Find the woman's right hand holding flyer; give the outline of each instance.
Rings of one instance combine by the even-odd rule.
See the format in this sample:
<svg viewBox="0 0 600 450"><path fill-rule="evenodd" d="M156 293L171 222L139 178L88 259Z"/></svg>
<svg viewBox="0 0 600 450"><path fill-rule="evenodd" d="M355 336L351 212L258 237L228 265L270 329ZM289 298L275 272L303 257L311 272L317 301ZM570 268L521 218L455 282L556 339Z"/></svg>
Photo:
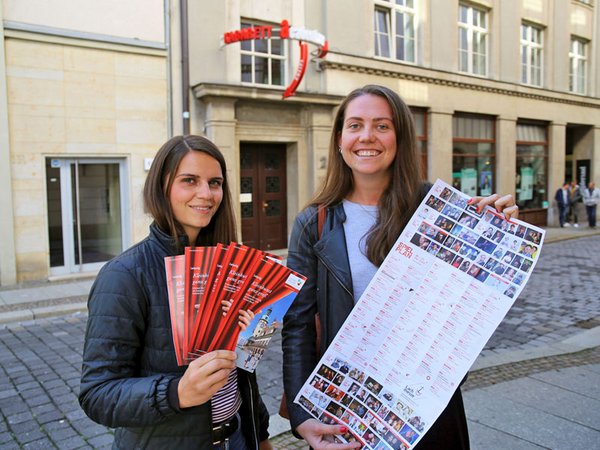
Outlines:
<svg viewBox="0 0 600 450"><path fill-rule="evenodd" d="M235 352L226 350L216 350L205 354L191 362L178 384L178 390L179 404L180 408L185 408L200 405L209 401L217 391L223 387L227 382L229 374L236 366L236 356Z"/></svg>
<svg viewBox="0 0 600 450"><path fill-rule="evenodd" d="M348 427L337 425L328 425L322 423L316 419L308 419L299 425L296 430L314 450L346 450L357 449L362 447L359 442L341 443L337 443L333 441L333 436L348 432Z"/></svg>

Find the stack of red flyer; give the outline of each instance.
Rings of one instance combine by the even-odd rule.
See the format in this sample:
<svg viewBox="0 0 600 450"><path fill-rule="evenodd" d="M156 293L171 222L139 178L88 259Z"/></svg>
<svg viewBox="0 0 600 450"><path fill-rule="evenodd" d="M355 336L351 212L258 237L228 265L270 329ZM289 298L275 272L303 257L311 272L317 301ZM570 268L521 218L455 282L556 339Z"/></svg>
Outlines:
<svg viewBox="0 0 600 450"><path fill-rule="evenodd" d="M271 254L232 241L229 245L219 244L213 247L185 247L185 254L165 258L165 266L174 345L178 364L185 365L205 353L218 349L237 351L237 366L252 372L256 367L272 337L280 330L283 316L307 279L283 265L281 259ZM240 310L250 311L256 315L244 332L238 324ZM225 313L224 302L229 306Z"/></svg>

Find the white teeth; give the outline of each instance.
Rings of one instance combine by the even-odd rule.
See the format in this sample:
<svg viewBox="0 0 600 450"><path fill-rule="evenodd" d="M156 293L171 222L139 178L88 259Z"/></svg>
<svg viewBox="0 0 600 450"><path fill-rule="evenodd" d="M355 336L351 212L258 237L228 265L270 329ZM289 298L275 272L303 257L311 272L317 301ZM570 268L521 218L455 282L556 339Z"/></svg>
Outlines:
<svg viewBox="0 0 600 450"><path fill-rule="evenodd" d="M356 152L356 154L359 156L375 156L379 154L379 152L378 151L370 150L361 150Z"/></svg>

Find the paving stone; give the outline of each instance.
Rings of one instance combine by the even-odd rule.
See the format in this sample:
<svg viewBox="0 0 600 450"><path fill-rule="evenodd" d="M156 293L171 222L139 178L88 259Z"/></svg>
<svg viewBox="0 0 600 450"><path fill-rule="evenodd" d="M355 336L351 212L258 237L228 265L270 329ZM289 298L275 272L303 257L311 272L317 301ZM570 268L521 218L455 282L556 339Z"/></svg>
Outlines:
<svg viewBox="0 0 600 450"><path fill-rule="evenodd" d="M93 447L95 448L99 448L108 446L108 447L112 446L112 444L114 440L114 435L111 433L107 433L100 435L92 437L93 438L88 439L88 443Z"/></svg>
<svg viewBox="0 0 600 450"><path fill-rule="evenodd" d="M65 450L78 449L82 447L86 446L86 441L79 436L73 436L73 437L60 441L56 442L56 444L61 450Z"/></svg>
<svg viewBox="0 0 600 450"><path fill-rule="evenodd" d="M11 433L9 431L8 433L6 429L3 429L1 433L0 431L0 444L4 444L8 442L14 442L14 440Z"/></svg>
<svg viewBox="0 0 600 450"><path fill-rule="evenodd" d="M28 421L16 423L13 424L9 423L9 429L17 436L23 433L27 433L31 431L40 428L36 421L32 420Z"/></svg>
<svg viewBox="0 0 600 450"><path fill-rule="evenodd" d="M63 441L64 440L75 436L79 436L78 432L72 427L68 426L69 427L64 427L56 429L51 430L47 430L47 433L51 439L55 442Z"/></svg>
<svg viewBox="0 0 600 450"><path fill-rule="evenodd" d="M527 442L533 442L545 448L560 449L590 449L597 445L600 436L600 432L566 419L561 418L529 406L517 403L502 396L495 395L493 403L490 399L490 395L488 391L493 388L488 388L467 392L464 397L467 416L472 417L476 414L477 422L495 429L509 430L512 435Z"/></svg>
<svg viewBox="0 0 600 450"><path fill-rule="evenodd" d="M42 450L55 449L56 447L46 439L43 438L32 442L30 442L22 446L22 450Z"/></svg>
<svg viewBox="0 0 600 450"><path fill-rule="evenodd" d="M37 422L43 425L52 422L63 419L64 418L64 414L60 411L53 409L53 410L36 416L36 418Z"/></svg>
<svg viewBox="0 0 600 450"><path fill-rule="evenodd" d="M43 439L45 438L45 434L38 428L27 431L15 432L17 439L21 445L27 444L27 443Z"/></svg>
<svg viewBox="0 0 600 450"><path fill-rule="evenodd" d="M600 378L597 372L590 370L586 370L587 366L573 368L562 368L560 371L537 373L530 376L534 379L549 383L579 394L596 400L600 400Z"/></svg>
<svg viewBox="0 0 600 450"><path fill-rule="evenodd" d="M546 448L523 440L516 437L511 434L498 429L492 426L485 425L473 420L468 420L469 436L472 450L506 449L515 450L546 450Z"/></svg>
<svg viewBox="0 0 600 450"><path fill-rule="evenodd" d="M29 407L20 397L16 396L15 397L11 397L2 401L2 413L8 416L9 415L20 413L29 410Z"/></svg>
<svg viewBox="0 0 600 450"><path fill-rule="evenodd" d="M8 388L10 389L6 389L0 390L0 400L6 399L13 398L18 394L17 390L13 388Z"/></svg>
<svg viewBox="0 0 600 450"><path fill-rule="evenodd" d="M31 412L29 411L25 411L20 413L8 416L7 417L8 424L12 425L24 422L33 420L33 416Z"/></svg>
<svg viewBox="0 0 600 450"><path fill-rule="evenodd" d="M502 397L518 404L525 405L566 420L600 431L597 415L590 411L600 411L600 401L585 395L577 394L570 390L539 380L535 379L536 375L543 377L545 373L533 375L529 378L523 378L484 388L488 398L495 398ZM568 375L562 373L561 379ZM551 373L554 377L557 373Z"/></svg>
<svg viewBox="0 0 600 450"><path fill-rule="evenodd" d="M44 394L33 396L30 398L25 399L26 404L31 407L42 405L50 402L50 400L47 395Z"/></svg>

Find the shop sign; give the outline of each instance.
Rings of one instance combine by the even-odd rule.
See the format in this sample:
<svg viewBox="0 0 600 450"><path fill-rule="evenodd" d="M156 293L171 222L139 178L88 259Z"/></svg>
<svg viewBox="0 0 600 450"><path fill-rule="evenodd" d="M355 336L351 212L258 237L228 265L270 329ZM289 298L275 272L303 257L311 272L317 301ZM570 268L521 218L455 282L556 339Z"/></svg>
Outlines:
<svg viewBox="0 0 600 450"><path fill-rule="evenodd" d="M282 20L278 29L268 25L259 25L234 31L226 32L223 37L224 43L227 44L248 40L269 39L287 39L298 40L300 47L300 61L296 71L294 77L283 93L283 99L293 96L304 75L308 61L308 47L307 42L316 45L318 48L314 55L318 58L322 58L328 53L328 43L324 35L314 30L308 30L302 27L292 27L287 20Z"/></svg>

